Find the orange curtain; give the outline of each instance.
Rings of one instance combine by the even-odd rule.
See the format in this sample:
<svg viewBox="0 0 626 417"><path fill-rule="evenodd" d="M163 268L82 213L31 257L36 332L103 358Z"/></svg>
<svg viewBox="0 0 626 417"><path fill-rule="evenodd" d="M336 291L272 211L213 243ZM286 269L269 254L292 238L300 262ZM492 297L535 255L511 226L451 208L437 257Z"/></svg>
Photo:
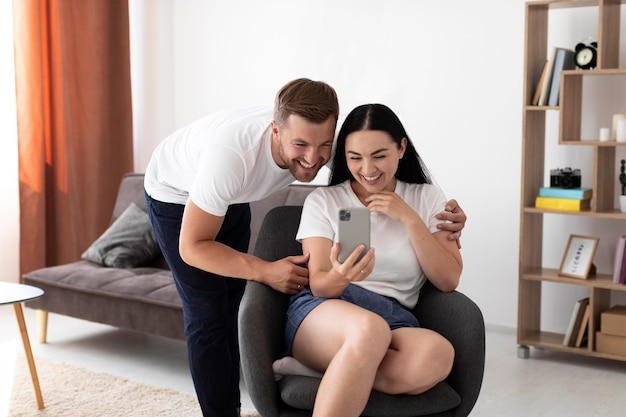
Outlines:
<svg viewBox="0 0 626 417"><path fill-rule="evenodd" d="M84 250L108 227L119 183L124 173L132 171L133 161L128 0L13 0L14 17L20 196L20 266L22 274L37 268L77 261Z"/></svg>

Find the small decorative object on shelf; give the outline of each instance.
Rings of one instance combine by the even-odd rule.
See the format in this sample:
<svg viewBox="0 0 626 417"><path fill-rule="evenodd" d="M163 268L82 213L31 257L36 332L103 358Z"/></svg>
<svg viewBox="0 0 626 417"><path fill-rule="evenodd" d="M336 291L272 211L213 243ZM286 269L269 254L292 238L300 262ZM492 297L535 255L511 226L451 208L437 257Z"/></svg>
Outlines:
<svg viewBox="0 0 626 417"><path fill-rule="evenodd" d="M619 208L622 213L626 213L626 159L622 159L621 163L622 165L619 170L620 174L619 175L619 182L622 186L622 192L619 197Z"/></svg>
<svg viewBox="0 0 626 417"><path fill-rule="evenodd" d="M610 128L606 127L601 127L603 128L600 128L599 140L602 142L607 142L611 139L610 136L611 131Z"/></svg>
<svg viewBox="0 0 626 417"><path fill-rule="evenodd" d="M586 279L590 276L595 275L595 267L592 262L600 239L596 237L581 236L571 234L569 239L561 264L558 274L563 276L582 279Z"/></svg>
<svg viewBox="0 0 626 417"><path fill-rule="evenodd" d="M616 125L616 141L619 142L626 142L626 118L621 118L617 120Z"/></svg>
<svg viewBox="0 0 626 417"><path fill-rule="evenodd" d="M558 168L550 170L550 187L567 188L577 188L581 187L581 169L573 169L569 167L566 167L562 169Z"/></svg>
<svg viewBox="0 0 626 417"><path fill-rule="evenodd" d="M626 142L626 129L623 128L626 127L626 122L622 122L622 120L626 120L626 114L614 114L612 122L612 140L619 142ZM618 131L619 129L621 134L618 139ZM620 124L623 124L621 128L620 130Z"/></svg>
<svg viewBox="0 0 626 417"><path fill-rule="evenodd" d="M597 53L598 43L595 41L591 41L591 38L586 38L586 39L578 43L575 48L574 63L578 68L583 69L592 69L596 67L597 63Z"/></svg>

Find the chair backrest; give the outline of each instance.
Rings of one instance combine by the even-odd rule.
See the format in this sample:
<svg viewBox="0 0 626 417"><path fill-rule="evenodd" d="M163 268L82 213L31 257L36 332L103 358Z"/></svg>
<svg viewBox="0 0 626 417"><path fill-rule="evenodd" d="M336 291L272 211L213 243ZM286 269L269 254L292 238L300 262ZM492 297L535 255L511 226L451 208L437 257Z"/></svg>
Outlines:
<svg viewBox="0 0 626 417"><path fill-rule="evenodd" d="M261 225L267 213L273 208L283 206L302 206L308 194L317 188L317 186L306 184L292 184L284 188L261 200L250 203L251 215L251 232L249 248L249 253L253 252L256 245L256 241L260 230Z"/></svg>
<svg viewBox="0 0 626 417"><path fill-rule="evenodd" d="M253 254L258 257L267 261L274 261L289 256L298 255L302 254L301 244L295 238L299 225L302 210L302 206L279 206L269 211L262 223L259 232L259 237L255 245Z"/></svg>

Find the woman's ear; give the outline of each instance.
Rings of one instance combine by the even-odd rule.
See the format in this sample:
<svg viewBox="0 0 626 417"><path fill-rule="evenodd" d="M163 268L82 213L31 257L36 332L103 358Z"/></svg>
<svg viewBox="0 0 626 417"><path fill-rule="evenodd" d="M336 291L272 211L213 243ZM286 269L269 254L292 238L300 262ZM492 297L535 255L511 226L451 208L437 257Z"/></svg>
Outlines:
<svg viewBox="0 0 626 417"><path fill-rule="evenodd" d="M403 137L401 141L400 147L399 150L400 155L399 158L402 159L407 147L407 142L409 140L405 137Z"/></svg>

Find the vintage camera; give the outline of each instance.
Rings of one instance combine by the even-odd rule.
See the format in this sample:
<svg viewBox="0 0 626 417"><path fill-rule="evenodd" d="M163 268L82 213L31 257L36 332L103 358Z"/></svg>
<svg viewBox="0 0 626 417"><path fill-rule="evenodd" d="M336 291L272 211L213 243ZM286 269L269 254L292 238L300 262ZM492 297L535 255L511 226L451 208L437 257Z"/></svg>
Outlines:
<svg viewBox="0 0 626 417"><path fill-rule="evenodd" d="M564 167L566 168L560 169L559 168L550 170L550 187L567 188L581 188L581 169L573 169L569 167Z"/></svg>

